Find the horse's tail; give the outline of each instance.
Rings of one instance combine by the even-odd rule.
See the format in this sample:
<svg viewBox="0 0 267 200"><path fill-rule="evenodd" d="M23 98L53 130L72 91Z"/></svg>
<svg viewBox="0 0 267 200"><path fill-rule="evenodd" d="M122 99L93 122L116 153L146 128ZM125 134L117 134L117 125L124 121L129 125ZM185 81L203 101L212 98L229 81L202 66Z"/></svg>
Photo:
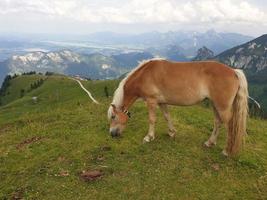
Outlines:
<svg viewBox="0 0 267 200"><path fill-rule="evenodd" d="M239 80L239 88L233 103L232 110L232 116L229 122L228 127L228 138L229 136L228 142L227 153L230 155L236 155L239 151L242 145L243 138L246 134L246 127L248 112L248 84L245 76L242 70L236 69L235 72Z"/></svg>

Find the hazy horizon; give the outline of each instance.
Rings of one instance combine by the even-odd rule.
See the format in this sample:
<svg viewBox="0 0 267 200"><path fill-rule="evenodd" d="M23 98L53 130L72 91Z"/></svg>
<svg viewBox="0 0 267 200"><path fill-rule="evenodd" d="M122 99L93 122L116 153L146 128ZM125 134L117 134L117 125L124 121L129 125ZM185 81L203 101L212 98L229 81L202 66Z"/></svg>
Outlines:
<svg viewBox="0 0 267 200"><path fill-rule="evenodd" d="M236 32L230 31L221 31L214 29L208 29L206 30L161 30L163 31L157 30L150 30L139 32L121 32L110 30L106 30L100 31L102 30L92 32L84 33L74 33L66 32L62 33L56 32L11 32L0 31L0 36L20 36L24 37L31 36L37 36L35 37L42 36L49 36L54 37L67 36L65 37L72 36L80 36L82 37L90 35L106 33L110 33L127 36L128 35L129 36L140 35L150 33L168 33L173 32L198 33L206 33L210 31L213 31L217 33L228 33L239 34L247 36L256 37L260 36L264 34L267 34L267 31L262 33L262 34L254 36L254 35L243 33Z"/></svg>

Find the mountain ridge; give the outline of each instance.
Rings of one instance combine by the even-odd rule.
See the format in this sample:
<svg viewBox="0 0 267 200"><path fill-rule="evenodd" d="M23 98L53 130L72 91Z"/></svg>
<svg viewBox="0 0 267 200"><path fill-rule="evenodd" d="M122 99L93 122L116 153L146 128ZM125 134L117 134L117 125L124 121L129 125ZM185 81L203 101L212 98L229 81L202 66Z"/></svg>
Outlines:
<svg viewBox="0 0 267 200"><path fill-rule="evenodd" d="M32 52L22 55L15 55L5 61L0 63L0 69L4 72L1 74L6 74L7 72L11 74L21 74L27 72L34 71L44 73L48 71L51 72L60 73L70 75L77 75L86 76L93 79L101 79L114 78L118 77L124 73L128 71L137 65L142 60L151 58L154 56L147 52L133 52L125 53L109 56L107 56L101 53L81 54L65 49L65 50L50 52L41 52L43 51ZM3 81L3 77L1 77Z"/></svg>
<svg viewBox="0 0 267 200"><path fill-rule="evenodd" d="M267 34L263 34L263 35L245 43L232 48L221 53L216 56L215 55L215 59L220 61L230 66L237 68L248 70L255 73L259 72L267 68Z"/></svg>

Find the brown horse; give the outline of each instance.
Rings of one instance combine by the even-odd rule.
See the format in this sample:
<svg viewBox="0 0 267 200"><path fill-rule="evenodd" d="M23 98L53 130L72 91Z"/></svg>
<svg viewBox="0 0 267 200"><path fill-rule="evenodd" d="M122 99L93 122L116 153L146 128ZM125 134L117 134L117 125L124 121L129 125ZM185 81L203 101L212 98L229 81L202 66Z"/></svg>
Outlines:
<svg viewBox="0 0 267 200"><path fill-rule="evenodd" d="M227 139L227 145L223 152L226 155L234 155L238 153L242 143L242 138L246 133L246 122L248 110L247 102L248 94L246 77L241 70L233 69L223 64L213 61L191 62L171 62L159 59L146 61L142 63L122 80L114 94L113 101L108 111L108 116L111 122L110 127L110 132L112 136L119 136L123 130L129 117L128 112L129 107L139 98L145 99L149 113L149 128L148 133L144 138L144 142L151 142L155 137L155 128L156 115L155 111L157 106L159 106L168 124L170 137L174 137L176 133L166 105L175 105L184 106L193 105L207 98L212 101L215 118L214 123L214 128L210 137L204 144L208 147L215 145L219 132L219 127L223 122L228 130Z"/></svg>

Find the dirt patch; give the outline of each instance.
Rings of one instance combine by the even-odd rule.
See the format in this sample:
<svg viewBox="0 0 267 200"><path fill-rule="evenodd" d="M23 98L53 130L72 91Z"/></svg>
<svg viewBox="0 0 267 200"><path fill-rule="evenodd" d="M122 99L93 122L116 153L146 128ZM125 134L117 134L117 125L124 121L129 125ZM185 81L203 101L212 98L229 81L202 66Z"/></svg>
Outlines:
<svg viewBox="0 0 267 200"><path fill-rule="evenodd" d="M12 193L11 199L14 200L19 200L23 199L24 190L23 189L20 189L16 190L16 191Z"/></svg>
<svg viewBox="0 0 267 200"><path fill-rule="evenodd" d="M16 148L19 149L20 149L27 145L34 143L43 139L45 138L43 137L33 136L35 137L29 138L16 145Z"/></svg>
<svg viewBox="0 0 267 200"><path fill-rule="evenodd" d="M80 178L85 181L88 182L94 181L102 177L105 174L100 170L92 170L90 171L82 171L81 175L80 173Z"/></svg>
<svg viewBox="0 0 267 200"><path fill-rule="evenodd" d="M109 146L102 146L101 149L103 151L110 151L111 149L111 147Z"/></svg>

